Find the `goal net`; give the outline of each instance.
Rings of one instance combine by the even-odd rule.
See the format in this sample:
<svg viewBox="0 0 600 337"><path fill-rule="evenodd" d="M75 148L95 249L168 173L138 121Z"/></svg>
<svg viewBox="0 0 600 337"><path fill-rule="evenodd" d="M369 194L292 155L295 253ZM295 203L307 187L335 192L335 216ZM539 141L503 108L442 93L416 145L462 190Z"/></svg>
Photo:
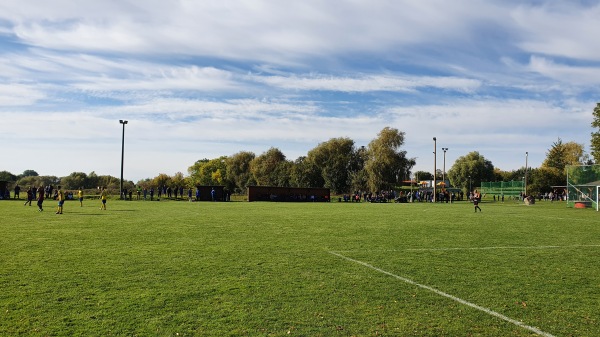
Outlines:
<svg viewBox="0 0 600 337"><path fill-rule="evenodd" d="M524 191L524 181L502 181L500 182L481 182L481 193L486 195L509 196L517 196L521 195Z"/></svg>
<svg viewBox="0 0 600 337"><path fill-rule="evenodd" d="M592 207L599 211L598 196L600 188L600 165L579 165L577 166L566 166L567 176L567 204L569 207L582 208Z"/></svg>

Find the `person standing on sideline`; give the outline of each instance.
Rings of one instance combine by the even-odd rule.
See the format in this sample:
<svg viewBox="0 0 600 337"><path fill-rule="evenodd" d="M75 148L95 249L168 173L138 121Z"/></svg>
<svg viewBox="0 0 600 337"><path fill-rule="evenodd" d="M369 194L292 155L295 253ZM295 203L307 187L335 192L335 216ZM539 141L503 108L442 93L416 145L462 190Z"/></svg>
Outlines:
<svg viewBox="0 0 600 337"><path fill-rule="evenodd" d="M482 211L480 207L478 205L481 199L481 197L480 193L476 190L475 191L473 194L473 199L474 209L476 213L478 208L480 212Z"/></svg>
<svg viewBox="0 0 600 337"><path fill-rule="evenodd" d="M37 191L37 201L38 211L43 211L43 207L42 206L44 199L45 193L43 185L40 185L40 186Z"/></svg>
<svg viewBox="0 0 600 337"><path fill-rule="evenodd" d="M216 195L215 195L216 193L214 189L215 188L212 188L210 194L211 192L211 198L213 202L216 201Z"/></svg>
<svg viewBox="0 0 600 337"><path fill-rule="evenodd" d="M31 206L32 198L33 200L33 194L32 189L30 186L26 192L27 194L27 199L24 204L25 207L29 202L29 206Z"/></svg>
<svg viewBox="0 0 600 337"><path fill-rule="evenodd" d="M56 191L57 195L58 205L56 214L63 214L64 196L61 186L58 186Z"/></svg>
<svg viewBox="0 0 600 337"><path fill-rule="evenodd" d="M83 205L83 187L80 187L79 191L78 189L78 199L80 203L80 207L84 206Z"/></svg>
<svg viewBox="0 0 600 337"><path fill-rule="evenodd" d="M102 210L106 210L106 204L107 196L106 187L103 187L101 193L101 200L102 204L100 209Z"/></svg>

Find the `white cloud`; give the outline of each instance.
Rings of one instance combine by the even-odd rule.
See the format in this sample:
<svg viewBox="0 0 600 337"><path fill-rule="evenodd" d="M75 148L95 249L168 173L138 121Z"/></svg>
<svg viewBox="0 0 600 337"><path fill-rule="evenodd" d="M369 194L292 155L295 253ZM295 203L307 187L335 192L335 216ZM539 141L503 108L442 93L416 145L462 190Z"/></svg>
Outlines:
<svg viewBox="0 0 600 337"><path fill-rule="evenodd" d="M217 56L232 59L252 59L286 64L309 55L316 56L343 55L349 52L387 51L408 44L435 42L444 42L449 38L457 38L471 31L470 26L475 20L495 20L499 7L484 1L466 1L462 4L438 0L425 2L379 0L367 2L353 1L320 1L286 2L267 0L208 2L103 1L101 5L94 1L78 1L76 5L66 1L60 1L49 8L38 3L9 1L0 7L4 19L13 23L15 36L29 45L58 50L79 50L124 53L141 53L148 52L170 54Z"/></svg>
<svg viewBox="0 0 600 337"><path fill-rule="evenodd" d="M263 121L275 117L283 116L286 118L301 119L308 118L316 113L318 108L308 103L296 103L273 100L239 99L234 99L222 101L191 100L187 99L166 98L158 98L133 105L111 108L115 113L123 115L128 115L133 117L138 116L144 117L153 115L177 122L185 122L191 119L238 120L238 119L247 120L255 119Z"/></svg>
<svg viewBox="0 0 600 337"><path fill-rule="evenodd" d="M532 166L541 161L548 146L559 137L583 143L588 142L591 111L599 93L598 46L591 32L598 31L598 5L584 6L579 3L540 1L530 4L515 1L443 0L304 1L244 0L220 2L133 0L80 1L58 0L53 2L4 0L0 4L0 105L0 139L7 144L5 156L13 159L7 168L18 173L31 168L60 176L78 170L118 174L121 130L118 119L127 119L128 168L140 178L184 170L196 160L248 150L260 153L275 145L293 159L332 137L349 137L364 146L386 125L407 132L406 150L425 168L432 167L431 138L437 136L441 146L451 147L450 159L476 149L503 169L519 168L521 159L517 154L528 147ZM31 167L31 158L38 156L51 162L42 169ZM28 144L12 146L24 129L28 130ZM71 157L82 160L74 166L62 159ZM62 158L57 161L46 153Z"/></svg>
<svg viewBox="0 0 600 337"><path fill-rule="evenodd" d="M562 64L558 64L548 58L536 56L532 56L528 66L530 70L560 82L568 83L577 86L600 85L600 66L595 67L589 66L571 66Z"/></svg>
<svg viewBox="0 0 600 337"><path fill-rule="evenodd" d="M254 76L252 79L257 82L264 83L274 87L297 90L317 90L351 92L392 91L404 92L408 91L412 91L417 88L430 87L435 88L470 92L480 87L480 81L471 79L451 77L415 77L383 75L372 75L352 78L348 77L325 76L321 75L301 76L290 75L292 76Z"/></svg>
<svg viewBox="0 0 600 337"><path fill-rule="evenodd" d="M0 106L27 106L32 105L42 99L46 97L45 93L39 90L37 86L14 83L15 84L0 84Z"/></svg>
<svg viewBox="0 0 600 337"><path fill-rule="evenodd" d="M592 5L583 5L577 2L569 1L549 1L536 6L522 5L514 9L511 16L521 31L519 46L526 51L535 54L543 54L583 60L591 60L596 61L600 59L600 46L594 33L600 31L600 5L596 2Z"/></svg>

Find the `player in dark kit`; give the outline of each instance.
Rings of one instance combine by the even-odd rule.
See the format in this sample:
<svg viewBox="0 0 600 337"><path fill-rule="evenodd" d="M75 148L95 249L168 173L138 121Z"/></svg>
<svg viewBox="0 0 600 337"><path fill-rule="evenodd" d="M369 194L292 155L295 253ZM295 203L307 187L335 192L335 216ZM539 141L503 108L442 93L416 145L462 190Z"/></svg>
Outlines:
<svg viewBox="0 0 600 337"><path fill-rule="evenodd" d="M473 196L473 201L475 212L477 212L478 208L481 213L481 208L478 206L481 199L481 195L476 189Z"/></svg>
<svg viewBox="0 0 600 337"><path fill-rule="evenodd" d="M44 199L45 194L44 187L41 185L38 189L37 191L38 197L37 201L38 211L43 211L43 207L42 206Z"/></svg>

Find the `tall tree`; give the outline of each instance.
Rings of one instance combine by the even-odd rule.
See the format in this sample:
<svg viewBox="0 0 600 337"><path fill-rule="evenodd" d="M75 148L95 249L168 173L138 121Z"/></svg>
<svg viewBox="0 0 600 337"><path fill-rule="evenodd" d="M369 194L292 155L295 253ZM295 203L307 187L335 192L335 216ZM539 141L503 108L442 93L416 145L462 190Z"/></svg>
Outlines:
<svg viewBox="0 0 600 337"><path fill-rule="evenodd" d="M399 150L404 143L404 133L395 128L385 127L378 135L378 137L371 141L368 146L368 158L365 164L365 168L368 178L368 184L371 191L378 191L384 189L391 189L398 180L402 178L407 171L408 173L414 164L414 160L410 160L406 158L406 151Z"/></svg>
<svg viewBox="0 0 600 337"><path fill-rule="evenodd" d="M26 170L19 176L21 177L38 176L40 175L35 171L33 170Z"/></svg>
<svg viewBox="0 0 600 337"><path fill-rule="evenodd" d="M142 179L137 182L136 185L149 190L153 185L152 183L152 179L148 178L144 178L146 179Z"/></svg>
<svg viewBox="0 0 600 337"><path fill-rule="evenodd" d="M416 171L414 174L415 179L417 179L417 183L420 181L433 180L434 176L430 172L422 171Z"/></svg>
<svg viewBox="0 0 600 337"><path fill-rule="evenodd" d="M65 177L61 178L61 184L64 189L77 189L81 187L88 188L87 183L87 174L82 172L72 172L70 175Z"/></svg>
<svg viewBox="0 0 600 337"><path fill-rule="evenodd" d="M463 188L463 190L468 191L470 187L473 189L480 186L482 181L490 181L494 180L494 167L491 161L488 160L476 151L473 151L464 156L459 157L447 173L452 185Z"/></svg>
<svg viewBox="0 0 600 337"><path fill-rule="evenodd" d="M159 175L153 178L152 183L152 187L161 188L162 188L169 185L171 180L171 177L164 173L160 173Z"/></svg>
<svg viewBox="0 0 600 337"><path fill-rule="evenodd" d="M292 164L287 161L285 156L279 149L272 147L269 150L253 159L250 164L250 169L254 179L259 186L272 186L289 187L289 178Z"/></svg>
<svg viewBox="0 0 600 337"><path fill-rule="evenodd" d="M566 165L582 165L586 163L589 159L588 155L584 149L584 145L572 141L564 144L564 148L565 162Z"/></svg>
<svg viewBox="0 0 600 337"><path fill-rule="evenodd" d="M250 170L250 162L257 156L252 152L242 151L230 156L226 160L227 172L226 181L226 185L229 190L238 193L245 193L248 185L249 186L254 184Z"/></svg>
<svg viewBox="0 0 600 337"><path fill-rule="evenodd" d="M17 176L7 171L0 171L0 181L2 181L13 182L17 180Z"/></svg>
<svg viewBox="0 0 600 337"><path fill-rule="evenodd" d="M365 169L365 164L369 157L368 149L364 146L360 146L354 153L353 158L351 164L351 172L350 174L351 186L354 192L363 192L369 190L368 181L368 175Z"/></svg>
<svg viewBox="0 0 600 337"><path fill-rule="evenodd" d="M177 188L183 187L187 187L186 184L186 180L182 172L177 172L176 174L171 177L171 183L172 187Z"/></svg>
<svg viewBox="0 0 600 337"><path fill-rule="evenodd" d="M306 156L301 156L296 159L293 164L291 168L290 175L290 187L300 187L304 188L313 187L320 187L324 186L324 182L320 170L316 167L314 163L309 161Z"/></svg>
<svg viewBox="0 0 600 337"><path fill-rule="evenodd" d="M95 188L99 187L98 180L98 176L95 172L94 170L87 175L87 182L85 187L88 188Z"/></svg>
<svg viewBox="0 0 600 337"><path fill-rule="evenodd" d="M46 186L51 185L56 186L60 184L60 178L59 178L55 176L29 176L21 178L16 183L22 186Z"/></svg>
<svg viewBox="0 0 600 337"><path fill-rule="evenodd" d="M542 166L536 169L533 169L528 176L531 178L528 184L527 190L528 194L533 195L540 193L550 192L553 190L551 186L564 186L566 182L566 176L563 171L553 167Z"/></svg>
<svg viewBox="0 0 600 337"><path fill-rule="evenodd" d="M350 173L354 151L354 141L348 138L333 138L328 141L321 143L316 147L309 151L306 159L307 165L317 171L322 178L324 187L329 188L335 193L341 193L348 192L350 188Z"/></svg>
<svg viewBox="0 0 600 337"><path fill-rule="evenodd" d="M227 157L222 155L221 157L209 160L207 159L198 160L195 164L188 168L188 172L190 175L190 179L193 181L194 185L219 185L223 184L223 179L227 174L227 165L226 163Z"/></svg>
<svg viewBox="0 0 600 337"><path fill-rule="evenodd" d="M543 167L550 167L558 169L559 171L563 171L566 165L566 150L561 138L558 138L557 142L553 143L551 148L548 150L546 158L542 164Z"/></svg>
<svg viewBox="0 0 600 337"><path fill-rule="evenodd" d="M564 172L567 165L583 165L587 160L587 155L584 150L584 146L581 144L573 142L563 143L562 139L558 138L557 142L553 143L551 148L548 150L546 158L542 164L542 167L556 168L560 172Z"/></svg>
<svg viewBox="0 0 600 337"><path fill-rule="evenodd" d="M600 164L600 103L598 103L594 109L593 114L593 120L591 126L597 130L591 133L591 154L596 164Z"/></svg>

